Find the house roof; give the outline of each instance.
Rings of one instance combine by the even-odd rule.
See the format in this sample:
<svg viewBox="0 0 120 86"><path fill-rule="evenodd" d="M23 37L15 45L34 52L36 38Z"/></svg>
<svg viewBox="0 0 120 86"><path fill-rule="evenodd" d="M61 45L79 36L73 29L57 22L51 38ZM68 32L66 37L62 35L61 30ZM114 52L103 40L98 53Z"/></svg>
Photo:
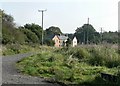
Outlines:
<svg viewBox="0 0 120 86"><path fill-rule="evenodd" d="M67 40L69 38L67 36L61 35L57 37L61 40Z"/></svg>
<svg viewBox="0 0 120 86"><path fill-rule="evenodd" d="M44 37L45 38L43 39L50 40L54 37L54 34L50 35L48 35Z"/></svg>

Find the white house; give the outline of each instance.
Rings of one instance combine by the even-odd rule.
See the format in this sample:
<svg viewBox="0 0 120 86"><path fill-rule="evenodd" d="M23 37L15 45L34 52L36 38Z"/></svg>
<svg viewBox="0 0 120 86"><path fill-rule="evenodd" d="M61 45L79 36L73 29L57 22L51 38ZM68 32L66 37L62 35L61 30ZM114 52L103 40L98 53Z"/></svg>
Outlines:
<svg viewBox="0 0 120 86"><path fill-rule="evenodd" d="M77 39L78 38L74 37L72 43L73 48L74 47L77 46Z"/></svg>

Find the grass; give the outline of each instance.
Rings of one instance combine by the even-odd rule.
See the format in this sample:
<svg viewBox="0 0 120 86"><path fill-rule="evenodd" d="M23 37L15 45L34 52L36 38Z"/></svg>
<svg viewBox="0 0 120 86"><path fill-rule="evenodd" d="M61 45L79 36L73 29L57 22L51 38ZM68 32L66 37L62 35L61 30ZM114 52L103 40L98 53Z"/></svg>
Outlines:
<svg viewBox="0 0 120 86"><path fill-rule="evenodd" d="M23 53L32 52L39 52L40 48L39 45L33 45L35 44L31 45L25 45L15 44L9 45L10 44L6 45L3 45L2 48L2 55L6 56L7 55L11 55Z"/></svg>
<svg viewBox="0 0 120 86"><path fill-rule="evenodd" d="M40 47L41 49L39 52L39 54L31 56L27 58L23 59L16 64L16 65L21 72L27 74L34 76L37 76L54 80L57 82L60 82L68 85L73 84L81 85L84 84L88 84L92 85L99 84L115 84L117 83L107 81L102 79L100 76L101 71L102 72L114 75L117 75L118 71L118 67L120 66L120 57L118 57L117 49L109 47L97 46L82 46L74 48L59 48L49 47L43 46L45 47Z"/></svg>

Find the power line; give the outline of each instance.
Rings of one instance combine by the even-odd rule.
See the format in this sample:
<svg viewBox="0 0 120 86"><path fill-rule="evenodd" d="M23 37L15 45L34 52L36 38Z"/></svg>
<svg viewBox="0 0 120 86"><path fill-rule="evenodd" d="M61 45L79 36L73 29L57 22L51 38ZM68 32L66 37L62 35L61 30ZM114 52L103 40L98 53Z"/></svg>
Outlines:
<svg viewBox="0 0 120 86"><path fill-rule="evenodd" d="M42 46L43 44L43 35L44 37L43 30L43 13L48 10L38 10L38 12L42 12Z"/></svg>

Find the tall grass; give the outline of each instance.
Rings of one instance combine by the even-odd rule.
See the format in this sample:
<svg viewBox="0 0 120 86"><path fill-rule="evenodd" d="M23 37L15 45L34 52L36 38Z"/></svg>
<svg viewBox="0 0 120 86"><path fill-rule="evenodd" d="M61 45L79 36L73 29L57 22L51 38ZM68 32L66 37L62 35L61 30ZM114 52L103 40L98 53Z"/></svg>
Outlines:
<svg viewBox="0 0 120 86"><path fill-rule="evenodd" d="M110 67L108 68L116 67L120 65L120 56L118 52L118 50L115 46L115 49L112 45L111 47L109 46L79 46L81 47L71 48L67 49L69 48L63 48L59 50L54 51L60 53L61 53L65 55L73 55L73 58L77 58L80 60L78 61L83 61L89 63L89 64L99 66L97 65L103 66Z"/></svg>
<svg viewBox="0 0 120 86"><path fill-rule="evenodd" d="M40 52L38 51L42 49L38 46L40 45L33 45L35 44L31 45L26 45L14 44L10 44L12 45L9 44L7 45L3 45L2 48L2 55L12 55L21 53L34 52Z"/></svg>
<svg viewBox="0 0 120 86"><path fill-rule="evenodd" d="M74 48L61 48L47 47L45 46L40 48L39 54L26 58L22 60L17 63L17 66L23 73L35 76L41 76L39 77L49 78L56 81L57 82L61 82L65 84L97 84L97 83L101 84L105 84L106 82L100 77L100 73L103 72L113 74L117 74L118 70L118 68L116 68L120 66L120 59L117 52L115 48L100 46L82 46ZM107 83L111 83L112 82L107 82ZM112 83L114 83L113 81Z"/></svg>

